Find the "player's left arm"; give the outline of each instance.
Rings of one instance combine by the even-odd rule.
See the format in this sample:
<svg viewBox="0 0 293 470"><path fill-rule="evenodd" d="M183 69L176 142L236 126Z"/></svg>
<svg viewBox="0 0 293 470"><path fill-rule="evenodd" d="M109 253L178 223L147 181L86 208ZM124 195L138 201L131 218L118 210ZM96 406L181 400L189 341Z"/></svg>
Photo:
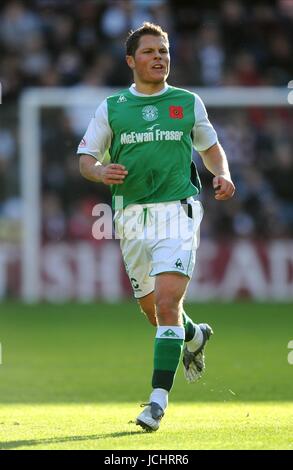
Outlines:
<svg viewBox="0 0 293 470"><path fill-rule="evenodd" d="M217 133L208 119L208 115L204 104L199 96L195 94L194 97L195 101L194 106L195 122L192 130L193 144L195 148L202 158L205 166L214 176L213 181L213 186L215 190L215 199L220 200L225 200L231 198L235 192L235 187L232 181L229 169L227 158L224 150L218 141Z"/></svg>
<svg viewBox="0 0 293 470"><path fill-rule="evenodd" d="M226 200L234 196L235 191L235 187L230 174L227 158L224 150L221 145L217 142L206 150L199 152L205 166L215 177L213 179L213 187L215 190L215 199L220 200Z"/></svg>

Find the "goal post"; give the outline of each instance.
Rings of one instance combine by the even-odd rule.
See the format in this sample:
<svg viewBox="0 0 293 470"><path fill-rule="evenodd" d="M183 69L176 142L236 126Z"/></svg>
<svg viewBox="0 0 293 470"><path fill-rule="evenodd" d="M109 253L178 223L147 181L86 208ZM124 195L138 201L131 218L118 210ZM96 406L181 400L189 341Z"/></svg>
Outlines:
<svg viewBox="0 0 293 470"><path fill-rule="evenodd" d="M41 118L41 109L56 107L69 108L73 106L92 108L93 112L100 103L108 96L119 90L111 88L84 89L78 88L33 88L25 90L20 97L19 106L19 134L21 165L21 194L23 203L22 236L21 284L22 288L22 299L29 304L41 300L41 277L40 273L41 259ZM288 107L288 89L279 87L226 87L224 88L202 88L190 89L201 97L207 107L218 108L235 107L239 108L252 107Z"/></svg>

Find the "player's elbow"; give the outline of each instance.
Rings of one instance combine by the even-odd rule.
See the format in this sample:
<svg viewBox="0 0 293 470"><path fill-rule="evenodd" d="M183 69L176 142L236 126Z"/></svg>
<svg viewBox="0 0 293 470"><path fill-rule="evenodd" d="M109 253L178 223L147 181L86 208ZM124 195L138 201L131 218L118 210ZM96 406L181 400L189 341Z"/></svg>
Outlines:
<svg viewBox="0 0 293 470"><path fill-rule="evenodd" d="M84 178L88 179L91 167L95 166L96 160L94 159L95 158L88 155L81 155L79 161L79 169L80 173Z"/></svg>
<svg viewBox="0 0 293 470"><path fill-rule="evenodd" d="M83 160L82 155L79 160L79 169L81 176L85 177L86 170L86 166L84 161Z"/></svg>
<svg viewBox="0 0 293 470"><path fill-rule="evenodd" d="M210 155L216 153L214 152L219 152L220 148L220 146L219 142L217 142L212 145L208 147L205 150L201 150L199 153L202 158L208 157Z"/></svg>

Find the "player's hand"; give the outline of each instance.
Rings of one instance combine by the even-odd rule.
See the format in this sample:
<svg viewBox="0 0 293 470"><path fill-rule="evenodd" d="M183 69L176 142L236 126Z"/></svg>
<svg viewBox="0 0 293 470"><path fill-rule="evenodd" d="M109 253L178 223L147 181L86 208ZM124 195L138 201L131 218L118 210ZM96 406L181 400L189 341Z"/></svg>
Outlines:
<svg viewBox="0 0 293 470"><path fill-rule="evenodd" d="M123 184L125 177L127 176L128 172L124 166L119 164L110 164L105 166L104 166L101 172L101 178L103 183L107 185L122 184Z"/></svg>
<svg viewBox="0 0 293 470"><path fill-rule="evenodd" d="M218 200L226 200L234 196L235 191L235 187L231 179L228 178L224 176L217 176L213 178L213 187L215 190L215 199Z"/></svg>

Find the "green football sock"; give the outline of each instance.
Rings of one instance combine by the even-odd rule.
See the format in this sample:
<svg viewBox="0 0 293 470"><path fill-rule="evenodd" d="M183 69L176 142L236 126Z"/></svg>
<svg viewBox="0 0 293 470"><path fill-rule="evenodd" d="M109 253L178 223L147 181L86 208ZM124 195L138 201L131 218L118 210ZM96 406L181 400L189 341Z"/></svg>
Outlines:
<svg viewBox="0 0 293 470"><path fill-rule="evenodd" d="M155 339L154 358L154 369L152 381L152 388L161 388L170 391L172 387L179 362L183 346L185 334L184 327L178 326L159 326L157 329L157 334Z"/></svg>
<svg viewBox="0 0 293 470"><path fill-rule="evenodd" d="M183 321L183 325L185 330L185 342L191 341L195 335L196 329L195 325L191 318L183 311L182 314Z"/></svg>

